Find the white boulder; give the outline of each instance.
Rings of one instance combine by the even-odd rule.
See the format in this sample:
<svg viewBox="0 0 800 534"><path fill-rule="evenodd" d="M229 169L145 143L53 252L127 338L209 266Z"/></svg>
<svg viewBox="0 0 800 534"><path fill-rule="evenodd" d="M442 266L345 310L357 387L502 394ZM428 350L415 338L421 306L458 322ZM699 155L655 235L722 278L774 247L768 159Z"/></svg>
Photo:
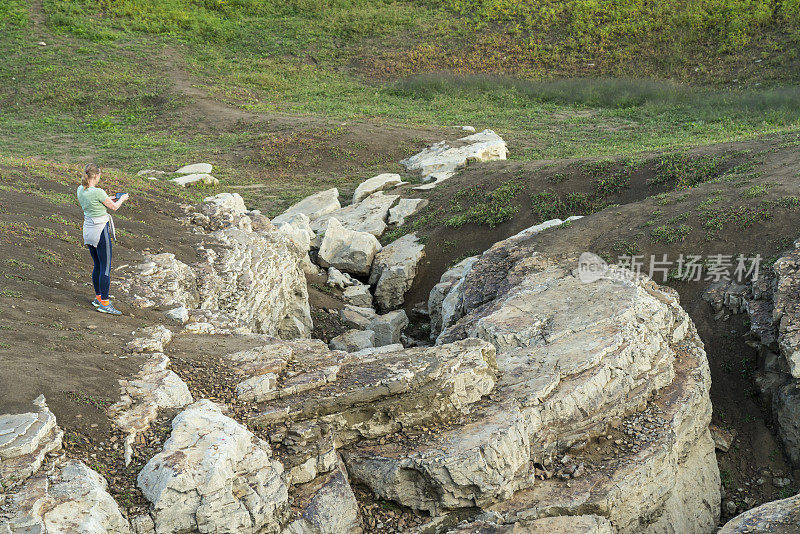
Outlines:
<svg viewBox="0 0 800 534"><path fill-rule="evenodd" d="M332 266L342 271L358 275L367 275L370 271L375 254L383 248L375 236L366 232L359 232L346 229L336 218L330 218L318 255L318 263L325 268Z"/></svg>
<svg viewBox="0 0 800 534"><path fill-rule="evenodd" d="M78 460L70 460L51 475L40 474L28 480L21 489L10 498L9 519L0 525L0 533L72 533L99 534L130 534L130 526L122 515L116 502L107 490L108 484L102 476Z"/></svg>
<svg viewBox="0 0 800 534"><path fill-rule="evenodd" d="M369 290L369 286L362 284L357 284L345 288L342 296L345 302L354 306L365 307L372 307L373 297Z"/></svg>
<svg viewBox="0 0 800 534"><path fill-rule="evenodd" d="M424 245L414 233L403 236L385 247L375 256L369 281L370 285L375 285L375 299L379 309L384 310L393 309L403 304L405 292L411 288L417 272L417 268L424 255Z"/></svg>
<svg viewBox="0 0 800 534"><path fill-rule="evenodd" d="M171 181L183 187L206 186L214 186L219 184L219 180L207 173L199 173L195 174L187 174L171 179Z"/></svg>
<svg viewBox="0 0 800 534"><path fill-rule="evenodd" d="M407 159L399 162L411 171L419 171L422 175L424 181L434 180L438 183L454 175L457 169L472 161L485 162L495 160L505 160L508 152L505 141L493 131L487 129L469 136L461 138L452 144L442 141L428 147L419 153Z"/></svg>
<svg viewBox="0 0 800 534"><path fill-rule="evenodd" d="M152 505L156 533L194 532L245 533L278 532L288 501L287 487L281 463L272 458L269 445L255 436L241 424L222 414L218 406L205 399L191 405L172 421L172 432L163 449L146 464L138 476L138 484Z"/></svg>
<svg viewBox="0 0 800 534"><path fill-rule="evenodd" d="M293 216L299 213L306 215L312 221L313 221L340 208L339 193L337 188L332 188L309 196L288 208L284 213L272 219L273 224L277 224L283 222L290 222Z"/></svg>
<svg viewBox="0 0 800 534"><path fill-rule="evenodd" d="M356 204L373 193L396 187L402 184L402 179L399 174L389 173L384 173L371 178L361 183L356 189L353 196L352 203Z"/></svg>
<svg viewBox="0 0 800 534"><path fill-rule="evenodd" d="M184 166L175 171L178 174L207 174L212 172L213 168L212 164L206 163L197 163Z"/></svg>
<svg viewBox="0 0 800 534"><path fill-rule="evenodd" d="M386 222L388 214L390 208L399 197L398 195L385 195L382 191L370 195L359 202L337 210L312 222L311 227L316 233L324 233L328 220L335 218L347 229L360 232L367 232L377 237L383 234L387 226Z"/></svg>

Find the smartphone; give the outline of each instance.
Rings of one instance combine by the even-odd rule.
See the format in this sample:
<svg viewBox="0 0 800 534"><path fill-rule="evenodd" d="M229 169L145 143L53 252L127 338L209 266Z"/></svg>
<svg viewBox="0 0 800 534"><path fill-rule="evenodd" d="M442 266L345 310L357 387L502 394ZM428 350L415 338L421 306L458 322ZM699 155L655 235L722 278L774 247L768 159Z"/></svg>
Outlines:
<svg viewBox="0 0 800 534"><path fill-rule="evenodd" d="M115 198L115 200L119 200L125 193L116 193Z"/></svg>

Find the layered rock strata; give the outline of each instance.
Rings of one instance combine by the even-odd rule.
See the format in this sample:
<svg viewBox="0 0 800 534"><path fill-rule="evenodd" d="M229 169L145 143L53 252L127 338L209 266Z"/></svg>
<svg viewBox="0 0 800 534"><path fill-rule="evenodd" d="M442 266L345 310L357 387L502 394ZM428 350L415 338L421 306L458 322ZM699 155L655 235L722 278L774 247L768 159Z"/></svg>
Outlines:
<svg viewBox="0 0 800 534"><path fill-rule="evenodd" d="M241 329L286 337L308 337L311 327L310 311L303 268L307 252L257 212L246 212L240 195L223 193L206 199L197 212L192 213L190 218L207 241L197 249L201 260L193 265L185 265L169 253L149 255L144 263L135 267L121 285L130 294L132 302L137 306L172 308L180 304L190 310L197 308L235 322Z"/></svg>

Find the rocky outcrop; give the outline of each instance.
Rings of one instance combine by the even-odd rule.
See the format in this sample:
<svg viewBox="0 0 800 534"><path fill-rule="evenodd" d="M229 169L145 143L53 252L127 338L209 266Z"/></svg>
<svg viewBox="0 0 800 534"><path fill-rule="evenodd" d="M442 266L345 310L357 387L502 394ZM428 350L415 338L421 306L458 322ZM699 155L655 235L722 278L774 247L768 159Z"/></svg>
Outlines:
<svg viewBox="0 0 800 534"><path fill-rule="evenodd" d="M608 519L618 532L640 532L671 528L680 532L710 532L719 516L719 477L708 427L711 409L708 393L710 378L703 347L688 316L680 307L674 293L647 280L621 281L602 279L587 285L571 273L577 263L543 257L524 246L524 237L499 243L481 257L463 279L462 296L463 316L441 334L436 346L447 347L456 340L474 337L490 342L497 350L498 377L488 402L476 403L465 418L412 439L380 445L360 445L343 451L352 478L371 487L377 495L414 508L436 512L474 506L497 511L508 524L553 515L579 515L589 510ZM577 453L597 436L613 432L613 427L632 430L648 419L655 421L646 432L630 430L630 449L610 451L598 462ZM560 477L543 475L556 459L564 455L582 458Z"/></svg>
<svg viewBox="0 0 800 534"><path fill-rule="evenodd" d="M193 402L194 400L186 384L172 371L168 369L169 359L162 353L155 353L146 361L139 372L131 380L120 380L121 399L109 408L109 415L117 426L126 434L124 455L125 465L130 464L133 452L133 445L137 435L147 430L152 422L156 419L160 410L181 408Z"/></svg>
<svg viewBox="0 0 800 534"><path fill-rule="evenodd" d="M61 449L63 432L56 424L56 418L47 406L44 396L39 396L33 403L38 411L29 413L0 415L0 491L5 491L19 484L38 471L48 454Z"/></svg>
<svg viewBox="0 0 800 534"><path fill-rule="evenodd" d="M794 465L800 464L800 241L798 240L791 251L774 263L772 270L764 273L748 288L726 286L709 292L709 300L734 312L743 307L747 309L751 320L751 333L759 350L758 367L754 379L763 396L771 401L778 436L782 442L787 454Z"/></svg>
<svg viewBox="0 0 800 534"><path fill-rule="evenodd" d="M369 283L375 286L374 295L378 309L385 311L393 309L403 304L405 294L411 287L417 272L418 265L424 255L424 245L414 233L403 236L385 247L375 256L370 276Z"/></svg>
<svg viewBox="0 0 800 534"><path fill-rule="evenodd" d="M198 248L199 262L188 266L169 254L149 255L144 263L131 269L130 274L121 283L122 288L130 294L132 303L140 307L174 307L180 304L189 310L189 328L198 331L214 331L213 323L228 324L231 328L288 337L307 337L312 327L304 271L307 252L257 212L245 212L241 196L224 193L205 200L198 212L190 212L190 219L201 229L211 231L205 235L207 241ZM206 312L199 315L208 326L193 325L194 308Z"/></svg>
<svg viewBox="0 0 800 534"><path fill-rule="evenodd" d="M441 277L439 282L432 289L429 296L428 306L431 328L431 339L436 339L443 329L449 327L463 315L463 306L461 289L464 278L477 260L478 256L472 256L463 260L445 272Z"/></svg>
<svg viewBox="0 0 800 534"><path fill-rule="evenodd" d="M716 534L792 534L800 532L800 494L786 499L769 502L740 514L729 521Z"/></svg>
<svg viewBox="0 0 800 534"><path fill-rule="evenodd" d="M482 162L506 159L508 151L506 144L501 137L491 130L487 130L462 138L450 143L443 141L430 146L419 153L400 162L410 171L419 171L422 175L424 181L433 180L434 185L451 177L455 174L457 169L473 161Z"/></svg>
<svg viewBox="0 0 800 534"><path fill-rule="evenodd" d="M376 237L369 233L350 230L346 228L335 218L329 218L327 222L327 228L318 255L318 262L323 267L334 267L341 271L358 275L368 275L370 271L375 254L382 248Z"/></svg>
<svg viewBox="0 0 800 534"><path fill-rule="evenodd" d="M353 195L352 203L355 204L374 193L399 186L403 183L400 175L392 173L384 173L366 180L358 185Z"/></svg>
<svg viewBox="0 0 800 534"><path fill-rule="evenodd" d="M146 464L138 476L138 484L152 505L156 533L199 532L228 532L245 533L278 532L288 503L287 487L281 464L272 458L269 445L256 437L242 425L222 414L218 406L205 399L189 406L172 421L172 432L163 449Z"/></svg>
<svg viewBox="0 0 800 534"><path fill-rule="evenodd" d="M0 514L0 533L5 534L29 533L34 532L65 533L72 532L104 534L129 534L130 526L122 515L116 502L107 490L107 482L102 476L79 461L71 460L49 474L38 474L29 479L18 492L9 496L10 500L3 512L4 518Z"/></svg>
<svg viewBox="0 0 800 534"><path fill-rule="evenodd" d="M273 224L277 224L285 222L290 222L292 217L298 213L303 214L308 217L310 221L314 221L321 217L337 210L341 207L338 197L339 196L338 189L334 188L328 190L322 191L307 197L290 207L282 214L272 219Z"/></svg>

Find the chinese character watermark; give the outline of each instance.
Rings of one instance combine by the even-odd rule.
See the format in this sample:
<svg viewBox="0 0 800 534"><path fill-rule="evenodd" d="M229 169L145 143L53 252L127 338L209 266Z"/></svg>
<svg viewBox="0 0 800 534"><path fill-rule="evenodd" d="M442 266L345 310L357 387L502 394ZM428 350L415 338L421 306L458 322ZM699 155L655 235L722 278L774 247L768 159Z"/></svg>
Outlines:
<svg viewBox="0 0 800 534"><path fill-rule="evenodd" d="M630 281L641 275L645 275L658 282L666 282L670 280L688 281L706 281L710 282L731 281L742 283L748 280L754 281L758 280L762 258L759 254L751 258L741 254L737 256L722 254L703 255L681 254L674 258L669 258L667 254L652 255L648 258L641 255L619 255L615 265L610 265L598 255L585 251L579 258L578 275L581 281L589 283L603 278L624 281Z"/></svg>

